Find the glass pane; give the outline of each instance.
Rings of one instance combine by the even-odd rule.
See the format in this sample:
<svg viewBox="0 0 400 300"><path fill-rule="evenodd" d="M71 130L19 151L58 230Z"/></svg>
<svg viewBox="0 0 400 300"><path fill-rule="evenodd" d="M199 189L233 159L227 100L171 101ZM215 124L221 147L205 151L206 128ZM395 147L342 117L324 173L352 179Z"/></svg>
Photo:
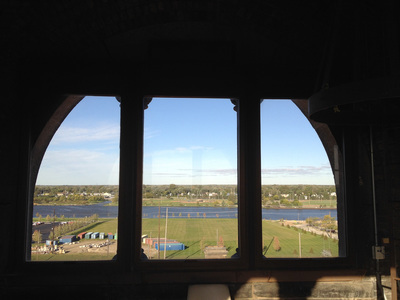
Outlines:
<svg viewBox="0 0 400 300"><path fill-rule="evenodd" d="M325 150L317 134L307 119L291 100L264 100L261 105L261 148L262 170L262 222L263 254L267 257L274 258L278 257L301 258L324 257L338 257L337 211L336 206L336 189L332 170Z"/></svg>
<svg viewBox="0 0 400 300"><path fill-rule="evenodd" d="M233 257L238 246L237 199L237 116L229 99L193 99L153 98L145 113L143 176L142 247L148 259L220 259Z"/></svg>
<svg viewBox="0 0 400 300"><path fill-rule="evenodd" d="M117 244L119 161L120 112L119 102L113 97L85 97L71 112L63 122L53 137L44 156L39 172L34 193L34 204L32 220L32 236L31 261L48 261L111 260L117 253Z"/></svg>

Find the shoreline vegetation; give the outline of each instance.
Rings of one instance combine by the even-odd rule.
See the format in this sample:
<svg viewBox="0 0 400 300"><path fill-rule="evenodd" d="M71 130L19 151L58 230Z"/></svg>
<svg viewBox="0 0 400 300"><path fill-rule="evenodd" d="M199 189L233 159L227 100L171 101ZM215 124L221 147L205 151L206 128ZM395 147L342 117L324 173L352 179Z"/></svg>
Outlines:
<svg viewBox="0 0 400 300"><path fill-rule="evenodd" d="M143 206L190 206L213 207L237 207L238 202L237 197L237 185L179 185L171 184L169 185L143 185ZM262 208L273 209L321 209L336 208L336 188L332 185L262 185ZM114 206L118 205L119 185L37 185L35 188L33 202L34 205L50 205L54 206L63 205L90 205L108 202L107 205Z"/></svg>

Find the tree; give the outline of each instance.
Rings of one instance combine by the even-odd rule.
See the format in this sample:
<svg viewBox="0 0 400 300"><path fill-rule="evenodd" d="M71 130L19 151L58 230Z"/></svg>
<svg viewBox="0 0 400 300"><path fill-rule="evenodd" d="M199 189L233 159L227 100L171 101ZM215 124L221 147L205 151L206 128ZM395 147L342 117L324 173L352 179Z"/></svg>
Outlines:
<svg viewBox="0 0 400 300"><path fill-rule="evenodd" d="M336 226L335 218L330 216L331 215L325 215L323 219L321 221L321 227L326 231L330 232L337 229L337 224Z"/></svg>
<svg viewBox="0 0 400 300"><path fill-rule="evenodd" d="M53 230L51 230L48 237L49 240L54 240L56 237L56 233L54 232L53 234Z"/></svg>
<svg viewBox="0 0 400 300"><path fill-rule="evenodd" d="M280 243L278 237L274 236L273 247L275 251L280 251L281 249Z"/></svg>
<svg viewBox="0 0 400 300"><path fill-rule="evenodd" d="M42 240L42 234L40 233L40 229L39 231L37 230L36 229L32 235L32 241L36 242L36 243L40 244Z"/></svg>
<svg viewBox="0 0 400 300"><path fill-rule="evenodd" d="M319 220L319 218L317 217L308 217L306 220L307 225L310 226L315 226L316 224Z"/></svg>
<svg viewBox="0 0 400 300"><path fill-rule="evenodd" d="M145 196L142 198L155 198L154 194L151 192L147 192L146 193L145 192L143 196Z"/></svg>
<svg viewBox="0 0 400 300"><path fill-rule="evenodd" d="M119 192L115 193L113 198L111 200L113 204L118 203L119 199L119 193L117 193Z"/></svg>
<svg viewBox="0 0 400 300"><path fill-rule="evenodd" d="M302 203L298 200L294 200L292 203L292 205L298 207L302 206Z"/></svg>
<svg viewBox="0 0 400 300"><path fill-rule="evenodd" d="M228 196L228 200L234 203L235 204L237 204L237 196L235 194L231 194Z"/></svg>
<svg viewBox="0 0 400 300"><path fill-rule="evenodd" d="M36 217L39 219L37 220L41 222L42 221L42 217L37 211L36 216Z"/></svg>

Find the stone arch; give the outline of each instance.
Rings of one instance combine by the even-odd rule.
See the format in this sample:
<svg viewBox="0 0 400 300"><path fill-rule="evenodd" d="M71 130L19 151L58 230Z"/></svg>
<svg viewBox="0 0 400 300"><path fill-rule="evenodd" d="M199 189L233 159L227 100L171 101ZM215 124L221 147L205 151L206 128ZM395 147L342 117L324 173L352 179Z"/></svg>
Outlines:
<svg viewBox="0 0 400 300"><path fill-rule="evenodd" d="M52 138L61 124L67 116L72 110L84 97L80 95L70 95L65 98L62 102L56 109L43 128L36 140L33 146L31 154L30 176L31 180L31 189L35 188L33 182L36 182L36 180L41 163L47 148Z"/></svg>

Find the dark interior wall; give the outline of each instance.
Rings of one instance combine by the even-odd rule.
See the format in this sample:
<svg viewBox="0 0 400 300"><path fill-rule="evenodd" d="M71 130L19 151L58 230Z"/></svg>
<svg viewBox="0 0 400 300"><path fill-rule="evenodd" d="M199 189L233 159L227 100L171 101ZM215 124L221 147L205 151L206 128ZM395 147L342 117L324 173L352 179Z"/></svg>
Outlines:
<svg viewBox="0 0 400 300"><path fill-rule="evenodd" d="M389 264L397 266L396 262L400 254L399 249L399 240L400 236L398 220L400 219L399 211L400 195L399 161L400 145L400 126L396 124L389 125L385 124L372 129L375 144L374 149L376 192L377 210L378 232L378 238L386 237L390 237L390 242L387 246L389 257L393 261L387 260L382 264L387 268Z"/></svg>
<svg viewBox="0 0 400 300"><path fill-rule="evenodd" d="M340 5L333 1L312 1L288 5L278 1L231 2L183 1L101 1L57 2L50 4L19 1L1 4L4 12L2 20L3 45L1 59L2 65L1 132L2 142L0 155L2 171L0 206L1 241L0 246L0 285L5 295L38 293L45 287L52 291L69 288L78 289L84 294L86 289L73 277L62 283L48 275L46 282L35 281L23 268L29 197L31 186L29 174L40 162L30 160L37 144L47 142L42 132L54 113L66 113L57 110L69 95L120 95L132 90L151 95L208 96L239 97L244 96L307 99L320 90L368 79L395 77L399 69L399 41L397 33L400 22L392 18L397 4L385 3L381 5L367 2L360 6ZM382 275L389 275L399 255L400 185L400 128L396 118L399 107L396 101L383 105L387 100L378 99L372 104L367 104L361 111L369 111L365 118L354 117L360 122L347 123L349 117L333 116L323 108L312 114L320 121L327 121L344 156L345 178L343 182L345 191L346 237L351 267L339 269L333 264L330 270L339 271L326 282L316 284L327 272L315 267L316 274L305 279L314 283L310 286L294 276L299 270L286 270L284 276L274 273L279 283L265 281L267 270L254 269L247 273L236 270L222 274L213 272L185 278L185 273L173 272L182 283L173 285L152 280L152 273L121 275L121 281L106 284L108 298L137 294L137 298L159 298L169 293L170 298L185 299L188 283L204 282L206 278L227 283L238 298L269 297L288 297L343 298L347 297L374 298L377 288L367 280L374 278L378 267ZM386 248L387 256L378 266L371 253L376 240ZM351 103L343 106L342 112L360 111ZM375 185L376 227L374 223L373 181ZM371 165L371 139L373 143L374 171ZM359 275L343 280L349 270ZM76 99L69 99L71 109ZM377 110L380 117L372 118ZM93 279L92 286L99 285Z"/></svg>

